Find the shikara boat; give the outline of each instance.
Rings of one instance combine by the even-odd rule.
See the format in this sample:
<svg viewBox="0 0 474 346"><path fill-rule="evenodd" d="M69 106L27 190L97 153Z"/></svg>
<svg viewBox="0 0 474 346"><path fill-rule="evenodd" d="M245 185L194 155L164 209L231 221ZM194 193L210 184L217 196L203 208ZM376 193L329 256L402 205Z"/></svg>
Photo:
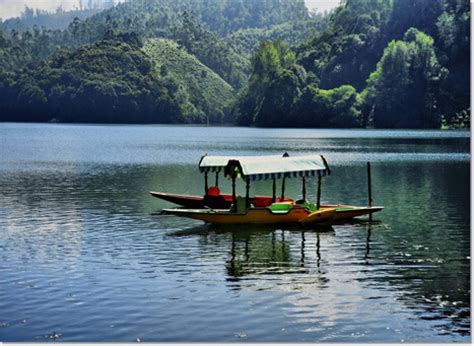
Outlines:
<svg viewBox="0 0 474 346"><path fill-rule="evenodd" d="M199 163L199 170L204 173L205 181L205 196L185 195L150 191L151 196L191 209L220 209L225 210L230 209L233 202L233 198L231 194L221 194L219 187L219 175L231 160L255 160L276 159L289 156L286 152L283 156L250 156L238 157L216 156L203 156ZM332 208L336 208L336 213L333 219L339 221L349 219L360 216L370 215L383 209L383 207L375 207L369 206L365 207L339 204L323 204L319 206L325 209ZM294 202L293 200L284 196L284 179L282 186L282 197L276 196L276 184L274 178L273 191L273 197L269 196L255 196L249 197L251 205L263 208L279 202ZM215 185L208 188L208 177L209 173L215 173ZM303 201L306 197L305 187L305 179L303 176Z"/></svg>
<svg viewBox="0 0 474 346"><path fill-rule="evenodd" d="M284 183L287 178L296 177L302 177L304 182L307 176L318 176L318 191L320 191L321 183L321 177L330 173L326 160L320 155L313 156L287 157L249 157L230 160L224 168L224 175L232 179L232 204L229 210L221 209L164 209L163 213L167 214L196 219L211 223L230 224L264 224L287 223L310 224L332 220L336 212L336 208L321 208L319 204L320 198L319 192L317 206L307 203L296 204L292 201L276 202L276 179L283 179L282 196L284 195ZM272 203L268 206L256 206L252 204L252 199L249 194L251 181L272 179L274 181ZM236 178L242 178L246 183L246 198L236 196Z"/></svg>

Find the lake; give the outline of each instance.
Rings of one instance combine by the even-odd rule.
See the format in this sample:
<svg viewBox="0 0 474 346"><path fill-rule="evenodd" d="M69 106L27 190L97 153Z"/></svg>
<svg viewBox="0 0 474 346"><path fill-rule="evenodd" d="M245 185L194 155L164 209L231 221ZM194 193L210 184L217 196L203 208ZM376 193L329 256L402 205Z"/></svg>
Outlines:
<svg viewBox="0 0 474 346"><path fill-rule="evenodd" d="M470 133L466 131L419 131L268 129L225 127L141 126L103 126L5 123L0 125L0 341L82 341L123 341L127 342L204 341L252 342L259 341L334 342L470 342ZM264 155L288 152L292 155L324 154L333 172L322 180L322 201L367 205L366 161L372 162L372 187L374 204L386 206L371 223L364 221L302 229L275 227L218 227L171 216L158 216L160 209L173 206L148 195L149 190L203 195L204 183L196 165L202 155ZM285 195L297 198L300 193L300 179L288 179ZM260 181L252 185L251 194L271 194L271 181ZM308 198L315 201L316 179L308 178ZM221 191L230 192L230 183L221 178ZM245 195L245 183L238 182L238 194Z"/></svg>

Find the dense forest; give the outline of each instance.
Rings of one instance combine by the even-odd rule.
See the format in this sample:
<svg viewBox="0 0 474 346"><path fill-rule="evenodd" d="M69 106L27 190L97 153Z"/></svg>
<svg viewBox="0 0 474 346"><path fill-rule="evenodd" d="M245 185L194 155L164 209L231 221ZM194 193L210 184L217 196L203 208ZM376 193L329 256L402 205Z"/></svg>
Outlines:
<svg viewBox="0 0 474 346"><path fill-rule="evenodd" d="M253 70L248 85L240 94L232 111L238 124L265 126L345 127L411 128L468 127L470 118L470 39L469 35L470 23L469 1L460 0L417 0L413 1L401 0L386 1L380 0L346 0L330 17L328 28L293 49L289 49L285 42L262 42L253 61Z"/></svg>
<svg viewBox="0 0 474 346"><path fill-rule="evenodd" d="M248 126L293 127L460 128L470 127L470 8L468 0L344 0L331 14L310 13L302 0L131 0L90 16L74 17L66 28L54 28L55 14L40 13L43 26L27 24L37 15L29 13L16 20L13 27L0 26L0 121L45 121L107 123L227 123Z"/></svg>

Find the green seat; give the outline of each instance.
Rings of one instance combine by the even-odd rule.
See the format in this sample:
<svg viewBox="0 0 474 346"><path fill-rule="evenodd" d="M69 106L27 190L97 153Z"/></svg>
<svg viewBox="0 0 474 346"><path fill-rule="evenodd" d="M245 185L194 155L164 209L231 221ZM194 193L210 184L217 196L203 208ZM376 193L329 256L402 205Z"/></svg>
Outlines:
<svg viewBox="0 0 474 346"><path fill-rule="evenodd" d="M291 209L292 205L292 204L287 202L283 202L281 203L274 203L269 206L269 210L270 209L272 213L286 213Z"/></svg>

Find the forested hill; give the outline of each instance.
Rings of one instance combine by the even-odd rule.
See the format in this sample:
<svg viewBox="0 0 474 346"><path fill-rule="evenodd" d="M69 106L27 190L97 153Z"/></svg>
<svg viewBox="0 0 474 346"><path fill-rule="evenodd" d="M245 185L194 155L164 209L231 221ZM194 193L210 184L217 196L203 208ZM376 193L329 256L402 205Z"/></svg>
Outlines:
<svg viewBox="0 0 474 346"><path fill-rule="evenodd" d="M469 0L391 0L347 0L330 17L328 28L290 51L284 42L265 42L261 44L253 64L253 71L248 85L238 98L233 110L238 124L264 126L419 128L438 128L442 126L467 127L470 121L470 18Z"/></svg>
<svg viewBox="0 0 474 346"><path fill-rule="evenodd" d="M230 35L247 30L257 30L260 38L276 38L284 29L289 37L295 32L293 43L309 38L328 22L325 16L310 17L303 0L151 0L132 0L103 11L83 21L76 17L65 30L52 30L35 26L27 31L13 30L0 32L0 120L19 121L107 122L134 123L211 123L234 122L229 118L231 105L239 90L245 86L251 70L251 58L257 43L252 35L253 45L246 47L244 52Z"/></svg>
<svg viewBox="0 0 474 346"><path fill-rule="evenodd" d="M17 121L115 122L126 123L235 123L241 125L295 127L410 127L414 128L465 127L470 123L470 76L469 36L470 14L468 0L346 0L329 15L310 15L302 0L130 0L84 19L74 18L65 30L54 30L37 26L21 30L0 30L0 120Z"/></svg>

